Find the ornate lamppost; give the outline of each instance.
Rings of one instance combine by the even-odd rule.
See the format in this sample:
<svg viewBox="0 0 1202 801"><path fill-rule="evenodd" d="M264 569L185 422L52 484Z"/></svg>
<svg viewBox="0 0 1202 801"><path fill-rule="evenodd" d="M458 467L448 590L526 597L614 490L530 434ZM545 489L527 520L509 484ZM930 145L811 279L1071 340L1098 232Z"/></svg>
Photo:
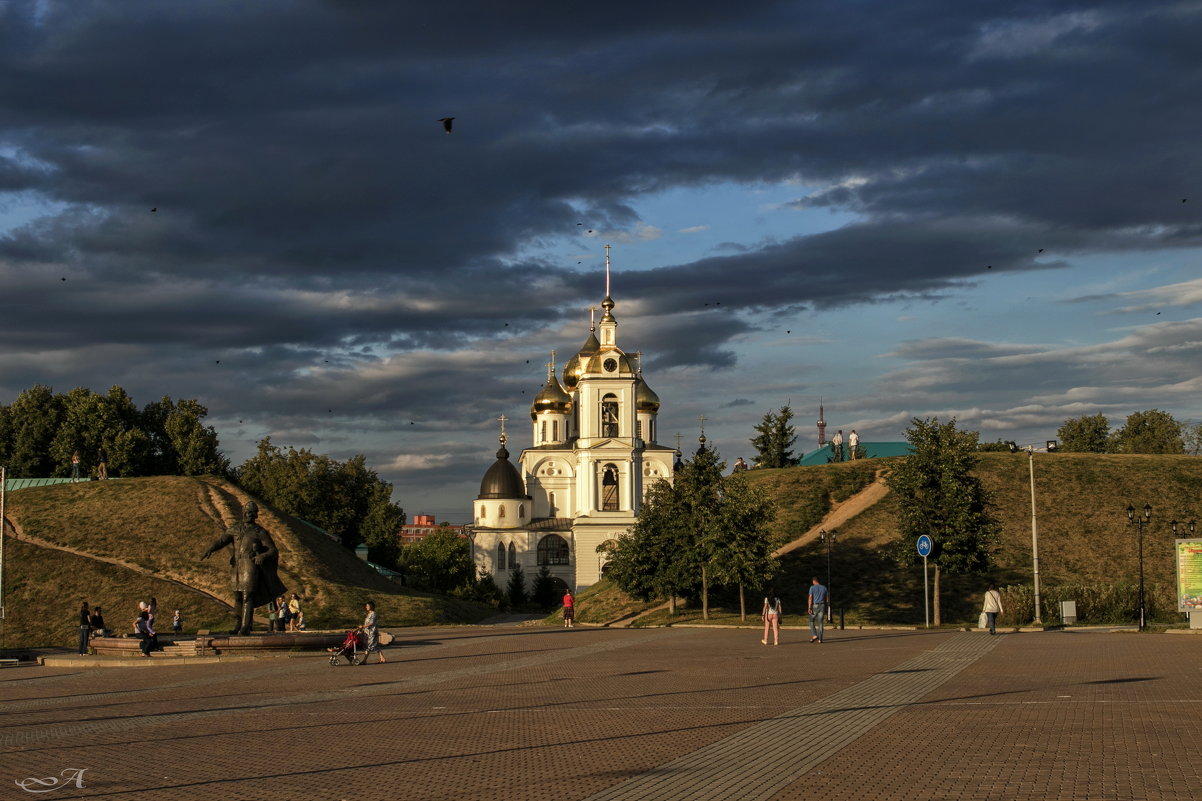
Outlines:
<svg viewBox="0 0 1202 801"><path fill-rule="evenodd" d="M820 529L820 541L826 546L826 562L827 560L826 582L828 598L826 606L828 622L833 623L833 606L830 587L831 585L831 548L837 534L836 529L828 532L824 529Z"/></svg>
<svg viewBox="0 0 1202 801"><path fill-rule="evenodd" d="M1130 504L1126 510L1129 525L1136 525L1138 533L1139 567L1139 630L1144 631L1146 626L1145 587L1143 549L1143 527L1150 522L1150 517L1152 509L1151 505L1145 504L1142 517L1136 514L1137 510Z"/></svg>

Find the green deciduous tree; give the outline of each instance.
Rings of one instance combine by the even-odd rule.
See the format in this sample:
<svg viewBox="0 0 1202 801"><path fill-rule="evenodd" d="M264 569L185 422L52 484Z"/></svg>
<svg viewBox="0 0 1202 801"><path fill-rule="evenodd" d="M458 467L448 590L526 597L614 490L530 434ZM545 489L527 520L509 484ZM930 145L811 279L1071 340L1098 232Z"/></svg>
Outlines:
<svg viewBox="0 0 1202 801"><path fill-rule="evenodd" d="M1111 435L1110 450L1115 453L1138 454L1184 454L1183 430L1181 425L1171 414L1155 409L1129 414L1123 427Z"/></svg>
<svg viewBox="0 0 1202 801"><path fill-rule="evenodd" d="M1195 423L1183 427L1183 439L1186 454L1197 456L1202 454L1202 423Z"/></svg>
<svg viewBox="0 0 1202 801"><path fill-rule="evenodd" d="M977 463L977 433L957 430L955 418L944 424L935 419L915 419L905 433L912 451L888 476L887 483L897 499L900 538L895 555L900 564L912 564L917 560L916 540L925 533L937 544L938 554L935 559L933 612L936 626L941 623L940 573L981 573L989 569L1000 535L1000 524L992 517L990 496L972 472Z"/></svg>
<svg viewBox="0 0 1202 801"><path fill-rule="evenodd" d="M391 501L392 486L367 467L364 455L357 455L343 462L306 450L290 449L285 453L266 438L259 442L257 454L238 468L235 479L246 490L280 509L317 525L340 539L346 547L352 548L362 541L377 549L387 536L395 536L404 518L402 509ZM390 564L382 555L381 564Z"/></svg>
<svg viewBox="0 0 1202 801"><path fill-rule="evenodd" d="M760 424L754 427L758 435L750 440L757 452L757 465L762 468L781 468L794 464L794 456L791 449L796 440L795 429L790 423L793 413L789 405L784 405L776 412L768 411Z"/></svg>
<svg viewBox="0 0 1202 801"><path fill-rule="evenodd" d="M671 484L662 480L651 487L633 529L606 549L610 558L608 574L626 593L644 599L667 597L674 614L676 596L700 594L703 618L707 618L710 586L739 585L742 610L745 614L744 586L760 583L775 571L776 564L771 555L773 544L768 528L775 511L767 496L752 487L744 474L722 475L725 466L714 449L703 447L677 471Z"/></svg>
<svg viewBox="0 0 1202 801"><path fill-rule="evenodd" d="M1109 422L1105 415L1099 413L1095 415L1066 419L1057 432L1058 441L1060 450L1067 452L1106 453L1109 446Z"/></svg>
<svg viewBox="0 0 1202 801"><path fill-rule="evenodd" d="M455 534L451 529L438 528L414 544L403 546L401 560L405 572L413 574L422 585L435 592L446 593L468 586L475 580L476 572L471 560L469 540Z"/></svg>
<svg viewBox="0 0 1202 801"><path fill-rule="evenodd" d="M61 398L55 395L50 387L37 385L20 393L8 410L8 423L9 439L4 453L10 475L35 477L52 475L55 467L51 449L63 412Z"/></svg>

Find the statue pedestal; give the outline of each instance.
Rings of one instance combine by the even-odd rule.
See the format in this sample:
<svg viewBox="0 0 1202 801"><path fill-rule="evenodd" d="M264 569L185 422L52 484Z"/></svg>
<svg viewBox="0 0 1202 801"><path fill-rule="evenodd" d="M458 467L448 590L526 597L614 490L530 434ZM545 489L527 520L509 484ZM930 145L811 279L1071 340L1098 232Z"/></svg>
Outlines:
<svg viewBox="0 0 1202 801"><path fill-rule="evenodd" d="M203 656L224 656L239 655L252 656L293 651L306 652L322 652L331 647L340 646L345 637L345 632L310 632L276 633L265 632L261 634L241 635L217 635L199 634L194 638L159 635L160 650L151 654L156 658ZM90 646L95 654L112 656L141 657L140 647L141 639L134 637L100 637L91 639Z"/></svg>

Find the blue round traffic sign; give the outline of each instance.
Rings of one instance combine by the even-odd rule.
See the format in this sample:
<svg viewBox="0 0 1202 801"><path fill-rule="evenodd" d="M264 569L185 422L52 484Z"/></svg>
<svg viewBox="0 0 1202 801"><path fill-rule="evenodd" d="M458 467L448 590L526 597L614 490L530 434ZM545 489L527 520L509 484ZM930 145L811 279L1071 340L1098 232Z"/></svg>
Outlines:
<svg viewBox="0 0 1202 801"><path fill-rule="evenodd" d="M924 534L919 537L917 541L917 550L919 555L923 557L929 556L933 548L933 542L930 536Z"/></svg>

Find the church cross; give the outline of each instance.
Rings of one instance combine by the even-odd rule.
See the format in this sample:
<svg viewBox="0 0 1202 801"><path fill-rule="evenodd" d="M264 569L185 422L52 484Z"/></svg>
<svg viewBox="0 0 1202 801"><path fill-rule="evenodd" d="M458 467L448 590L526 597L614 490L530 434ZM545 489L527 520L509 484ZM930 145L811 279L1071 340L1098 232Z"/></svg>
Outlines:
<svg viewBox="0 0 1202 801"><path fill-rule="evenodd" d="M500 440L503 446L507 439L505 432L505 423L509 418L502 413L498 419L501 424L501 429Z"/></svg>
<svg viewBox="0 0 1202 801"><path fill-rule="evenodd" d="M706 418L703 414L698 418L700 423L701 435L704 436L704 423Z"/></svg>

